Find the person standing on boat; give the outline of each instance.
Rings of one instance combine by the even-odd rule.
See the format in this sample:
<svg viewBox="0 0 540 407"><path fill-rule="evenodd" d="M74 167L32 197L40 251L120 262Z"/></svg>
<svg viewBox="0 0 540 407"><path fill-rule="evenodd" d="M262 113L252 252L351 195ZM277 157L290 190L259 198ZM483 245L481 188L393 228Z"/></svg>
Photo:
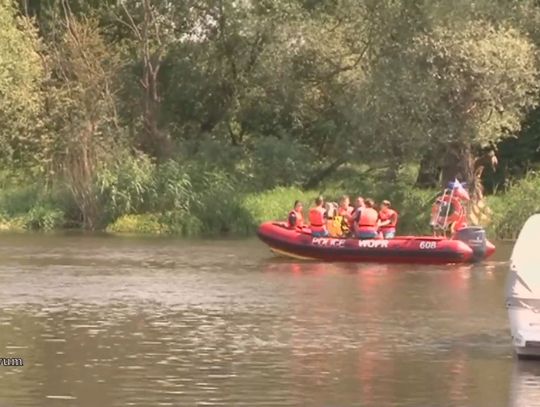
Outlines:
<svg viewBox="0 0 540 407"><path fill-rule="evenodd" d="M369 198L365 200L365 207L361 210L358 221L357 232L357 237L361 239L372 239L377 238L378 234L378 224L379 216L378 212L374 208L374 201Z"/></svg>
<svg viewBox="0 0 540 407"><path fill-rule="evenodd" d="M309 212L309 218L312 236L317 237L325 237L329 235L328 231L326 227L325 211L324 204L324 200L322 196L320 196L315 199L315 207L311 208Z"/></svg>
<svg viewBox="0 0 540 407"><path fill-rule="evenodd" d="M398 219L398 214L395 210L391 208L391 203L387 200L383 200L381 204L381 208L379 212L379 230L382 234L384 239L391 239L395 237L396 228Z"/></svg>
<svg viewBox="0 0 540 407"><path fill-rule="evenodd" d="M297 228L301 228L304 226L303 223L303 205L301 201L297 200L294 203L294 209L289 212L288 219L288 227L292 229Z"/></svg>

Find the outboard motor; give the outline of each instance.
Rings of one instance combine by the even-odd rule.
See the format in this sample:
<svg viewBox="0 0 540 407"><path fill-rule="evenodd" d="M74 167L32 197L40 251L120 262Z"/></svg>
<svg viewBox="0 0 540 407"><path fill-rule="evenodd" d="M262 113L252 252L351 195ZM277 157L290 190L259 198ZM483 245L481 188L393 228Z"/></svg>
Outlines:
<svg viewBox="0 0 540 407"><path fill-rule="evenodd" d="M473 261L480 261L484 259L486 255L487 246L487 242L485 230L479 226L472 226L461 229L454 234L454 239L463 241L470 246L473 251Z"/></svg>

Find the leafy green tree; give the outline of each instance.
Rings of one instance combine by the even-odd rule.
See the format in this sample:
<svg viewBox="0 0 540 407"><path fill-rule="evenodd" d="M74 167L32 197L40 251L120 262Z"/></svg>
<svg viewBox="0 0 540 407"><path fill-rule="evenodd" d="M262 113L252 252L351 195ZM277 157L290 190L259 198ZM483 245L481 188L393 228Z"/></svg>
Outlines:
<svg viewBox="0 0 540 407"><path fill-rule="evenodd" d="M0 60L0 123L0 156L7 163L20 166L29 164L28 160L35 164L31 158L41 128L39 117L42 108L41 85L43 78L43 66L38 52L41 46L37 33L29 19L18 17L12 1L8 0L0 0Z"/></svg>
<svg viewBox="0 0 540 407"><path fill-rule="evenodd" d="M59 40L49 45L46 53L48 73L46 106L47 140L42 143L47 155L43 158L51 162L52 167L61 179L65 180L81 213L83 226L91 230L99 227L101 212L95 184L98 171L114 158L115 147L123 145L122 130L117 123L115 89L115 75L118 71L119 63L116 56L105 42L99 28L94 20L77 18L68 12L64 18L64 32Z"/></svg>
<svg viewBox="0 0 540 407"><path fill-rule="evenodd" d="M484 21L473 21L459 26L441 26L426 34L417 36L404 55L403 64L393 75L391 84L396 96L392 99L391 92L385 93L394 104L397 117L403 118L404 128L408 130L408 141L440 153L440 157L434 156L433 160L438 160L443 170L443 181L459 176L470 182L474 182L474 148L486 147L514 134L520 129L521 121L528 110L537 104L537 81L536 48L527 37L512 27L496 27Z"/></svg>

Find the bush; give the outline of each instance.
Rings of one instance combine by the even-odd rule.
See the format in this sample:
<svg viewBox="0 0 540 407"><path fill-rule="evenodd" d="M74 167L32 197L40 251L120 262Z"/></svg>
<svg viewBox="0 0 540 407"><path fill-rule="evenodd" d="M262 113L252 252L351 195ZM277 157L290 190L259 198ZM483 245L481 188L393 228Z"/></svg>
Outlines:
<svg viewBox="0 0 540 407"><path fill-rule="evenodd" d="M37 184L28 183L24 186L7 186L0 194L0 220L2 229L15 230L25 229L30 230L50 230L62 227L66 224L66 210L71 208L73 201L66 198L66 194L62 193L63 189L59 188L53 189L47 189Z"/></svg>
<svg viewBox="0 0 540 407"><path fill-rule="evenodd" d="M295 200L301 200L305 207L305 213L307 216L307 210L314 199L318 196L318 192L312 191L301 191L300 189L292 187L287 188L279 187L269 191L260 193L248 194L244 199L242 205L245 210L251 215L252 221L255 225L271 220L283 220L287 218L287 214L292 208Z"/></svg>
<svg viewBox="0 0 540 407"><path fill-rule="evenodd" d="M121 216L106 228L107 232L124 233L160 234L165 232L161 223L159 215L151 214L141 214L137 215L131 214Z"/></svg>
<svg viewBox="0 0 540 407"><path fill-rule="evenodd" d="M124 215L120 217L113 223L108 226L106 230L109 232L118 233L151 234L170 234L184 236L196 236L201 234L202 230L201 222L195 217L188 214L184 211L168 211L162 214L134 214Z"/></svg>
<svg viewBox="0 0 540 407"><path fill-rule="evenodd" d="M41 190L34 184L29 184L22 186L7 186L0 191L0 209L6 216L12 216L29 212L38 200Z"/></svg>
<svg viewBox="0 0 540 407"><path fill-rule="evenodd" d="M213 235L226 233L245 234L253 230L253 223L251 215L242 207L242 185L233 178L217 171L198 173L192 175L193 183L195 190L195 199L192 204L191 209L191 214L197 217L201 223L201 230L204 234Z"/></svg>
<svg viewBox="0 0 540 407"><path fill-rule="evenodd" d="M162 212L172 210L179 210L188 211L196 198L190 175L183 166L178 162L173 160L169 160L157 166L156 166L153 174L151 178L151 185L149 186L144 209L151 212Z"/></svg>
<svg viewBox="0 0 540 407"><path fill-rule="evenodd" d="M25 219L21 216L12 217L2 213L0 216L0 231L21 231L25 230Z"/></svg>
<svg viewBox="0 0 540 407"><path fill-rule="evenodd" d="M135 155L124 153L116 163L108 167L102 168L98 173L96 182L97 190L100 195L99 200L103 212L102 217L105 223L109 222L124 214L132 214L147 208L144 207L148 199L149 192L153 186L155 167L148 156L141 154Z"/></svg>
<svg viewBox="0 0 540 407"><path fill-rule="evenodd" d="M489 197L488 203L492 211L492 218L488 230L497 237L503 239L516 239L525 221L532 215L540 212L540 174L531 173L525 178L510 187L504 194L496 195Z"/></svg>
<svg viewBox="0 0 540 407"><path fill-rule="evenodd" d="M159 222L164 233L189 237L201 235L203 228L202 222L195 216L184 210L176 210L174 211L167 211L159 216Z"/></svg>
<svg viewBox="0 0 540 407"><path fill-rule="evenodd" d="M24 228L30 230L51 230L62 227L64 223L64 213L60 209L44 206L39 203L31 209L27 214L23 216L24 224Z"/></svg>
<svg viewBox="0 0 540 407"><path fill-rule="evenodd" d="M308 175L312 173L314 160L313 154L307 147L300 145L293 140L287 139L279 139L272 137L268 137L258 141L253 152L252 168L253 176L253 184L258 186L258 190L267 190L278 186L297 185L304 183Z"/></svg>
<svg viewBox="0 0 540 407"><path fill-rule="evenodd" d="M228 234L233 234L246 235L252 233L255 228L255 224L251 215L242 205L241 199L236 197L232 197L224 202L206 201L209 204L202 210L196 212L198 218L200 219L202 232L207 235Z"/></svg>

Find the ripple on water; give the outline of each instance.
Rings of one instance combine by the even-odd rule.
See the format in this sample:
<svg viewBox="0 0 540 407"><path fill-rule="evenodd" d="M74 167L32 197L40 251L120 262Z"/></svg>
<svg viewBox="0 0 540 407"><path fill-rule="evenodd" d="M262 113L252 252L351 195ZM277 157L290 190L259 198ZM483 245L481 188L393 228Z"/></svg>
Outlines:
<svg viewBox="0 0 540 407"><path fill-rule="evenodd" d="M489 297L501 294L504 265L465 269L453 274L444 269L306 263L274 262L257 243L160 241L73 238L47 241L37 240L30 251L23 241L0 245L0 281L4 288L0 294L0 348L22 355L26 363L24 369L0 369L0 400L12 401L15 405L42 406L75 405L81 406L228 405L243 406L332 405L401 406L424 405L499 405L496 400L505 400L516 406L540 387L536 370L511 372L510 348L505 336L506 316Z"/></svg>

